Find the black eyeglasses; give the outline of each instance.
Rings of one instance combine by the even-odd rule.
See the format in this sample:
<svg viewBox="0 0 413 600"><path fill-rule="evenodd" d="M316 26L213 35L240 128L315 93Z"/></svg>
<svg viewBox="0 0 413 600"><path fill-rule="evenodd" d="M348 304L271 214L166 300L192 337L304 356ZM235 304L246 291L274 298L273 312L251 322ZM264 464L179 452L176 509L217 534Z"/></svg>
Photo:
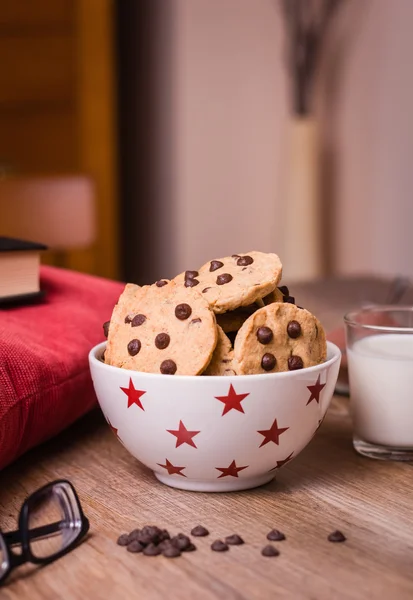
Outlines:
<svg viewBox="0 0 413 600"><path fill-rule="evenodd" d="M54 561L71 551L89 531L89 522L83 513L78 496L72 484L65 480L59 480L48 484L38 490L28 497L21 508L18 523L18 531L4 533L0 531L0 586L13 569L27 562L43 565ZM13 552L13 546L21 546L21 553Z"/></svg>

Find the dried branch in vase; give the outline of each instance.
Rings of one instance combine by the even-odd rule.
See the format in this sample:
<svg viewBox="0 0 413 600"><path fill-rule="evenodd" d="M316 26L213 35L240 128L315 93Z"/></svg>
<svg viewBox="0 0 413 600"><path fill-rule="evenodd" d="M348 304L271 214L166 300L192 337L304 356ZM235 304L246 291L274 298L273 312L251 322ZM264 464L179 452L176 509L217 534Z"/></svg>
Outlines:
<svg viewBox="0 0 413 600"><path fill-rule="evenodd" d="M292 82L293 110L298 115L310 114L311 94L313 86L321 49L327 31L337 9L342 0L280 0L287 36L287 66Z"/></svg>

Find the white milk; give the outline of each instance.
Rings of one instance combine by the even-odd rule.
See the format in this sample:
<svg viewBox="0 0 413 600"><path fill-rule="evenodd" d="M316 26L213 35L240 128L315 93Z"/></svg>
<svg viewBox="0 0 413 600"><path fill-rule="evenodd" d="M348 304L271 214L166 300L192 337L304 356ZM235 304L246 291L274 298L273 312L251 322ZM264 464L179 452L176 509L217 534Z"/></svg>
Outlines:
<svg viewBox="0 0 413 600"><path fill-rule="evenodd" d="M375 444L408 449L413 449L413 334L394 333L369 336L354 343L352 349L347 351L349 368L351 408L355 434L363 440Z"/></svg>

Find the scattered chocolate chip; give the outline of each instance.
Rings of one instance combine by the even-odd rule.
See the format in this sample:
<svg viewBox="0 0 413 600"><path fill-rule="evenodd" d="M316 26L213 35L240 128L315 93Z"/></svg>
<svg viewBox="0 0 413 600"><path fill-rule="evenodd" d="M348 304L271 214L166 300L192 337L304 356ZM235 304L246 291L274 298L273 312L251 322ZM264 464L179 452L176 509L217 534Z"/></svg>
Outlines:
<svg viewBox="0 0 413 600"><path fill-rule="evenodd" d="M164 541L168 541L170 540L170 536L169 532L165 529L162 529L159 537L161 542Z"/></svg>
<svg viewBox="0 0 413 600"><path fill-rule="evenodd" d="M130 552L135 553L142 552L142 551L144 548L144 546L140 544L137 540L134 540L128 544L127 547L127 551Z"/></svg>
<svg viewBox="0 0 413 600"><path fill-rule="evenodd" d="M162 287L166 285L167 285L168 282L165 280L159 280L157 281L156 281L155 285L158 287Z"/></svg>
<svg viewBox="0 0 413 600"><path fill-rule="evenodd" d="M190 538L183 534L181 533L171 538L171 543L180 550L186 550L186 549L191 543Z"/></svg>
<svg viewBox="0 0 413 600"><path fill-rule="evenodd" d="M162 554L164 557L171 558L181 556L181 552L178 548L171 544L169 544L162 550Z"/></svg>
<svg viewBox="0 0 413 600"><path fill-rule="evenodd" d="M189 304L185 303L184 303L177 305L175 309L175 316L180 320L184 320L188 319L191 315L192 314L192 310Z"/></svg>
<svg viewBox="0 0 413 600"><path fill-rule="evenodd" d="M223 552L229 550L229 546L221 540L215 540L211 545L211 550L218 552Z"/></svg>
<svg viewBox="0 0 413 600"><path fill-rule="evenodd" d="M225 539L225 543L229 545L241 545L245 543L243 539L237 534L232 534L234 535L227 536Z"/></svg>
<svg viewBox="0 0 413 600"><path fill-rule="evenodd" d="M107 339L109 330L110 322L111 321L106 321L103 325L103 326L104 335Z"/></svg>
<svg viewBox="0 0 413 600"><path fill-rule="evenodd" d="M195 545L192 543L190 543L187 547L183 549L184 552L188 552L195 551L197 549Z"/></svg>
<svg viewBox="0 0 413 600"><path fill-rule="evenodd" d="M174 375L177 369L177 366L175 362L169 359L167 359L162 362L160 366L160 372L163 374L167 374Z"/></svg>
<svg viewBox="0 0 413 600"><path fill-rule="evenodd" d="M216 260L212 260L214 261L211 261L209 271L212 272L224 266L224 263L220 261Z"/></svg>
<svg viewBox="0 0 413 600"><path fill-rule="evenodd" d="M337 530L328 535L330 536L326 539L331 542L337 543L346 541L346 538L342 532L338 530Z"/></svg>
<svg viewBox="0 0 413 600"><path fill-rule="evenodd" d="M198 271L192 270L187 270L186 272L185 270L184 278L187 279L193 279L199 275Z"/></svg>
<svg viewBox="0 0 413 600"><path fill-rule="evenodd" d="M288 303L295 304L295 298L291 296L287 296L283 298L284 303Z"/></svg>
<svg viewBox="0 0 413 600"><path fill-rule="evenodd" d="M200 323L203 321L199 318L194 318L196 319L191 320L190 324Z"/></svg>
<svg viewBox="0 0 413 600"><path fill-rule="evenodd" d="M120 535L117 540L117 544L121 546L127 546L130 541L129 536L129 535L125 533Z"/></svg>
<svg viewBox="0 0 413 600"><path fill-rule="evenodd" d="M258 328L256 334L257 338L260 343L265 345L270 343L271 342L273 338L273 334L272 330L268 327L264 326Z"/></svg>
<svg viewBox="0 0 413 600"><path fill-rule="evenodd" d="M276 365L277 361L274 355L270 353L265 353L262 358L261 363L261 367L266 371L270 371L274 369Z"/></svg>
<svg viewBox="0 0 413 600"><path fill-rule="evenodd" d="M268 540L273 541L282 541L286 539L286 537L283 533L276 529L272 529L266 536Z"/></svg>
<svg viewBox="0 0 413 600"><path fill-rule="evenodd" d="M146 545L153 543L157 544L160 540L162 532L157 526L148 525L143 527L141 531L137 534L136 538L141 544Z"/></svg>
<svg viewBox="0 0 413 600"><path fill-rule="evenodd" d="M279 555L280 553L278 549L271 545L267 545L261 550L261 554L266 557L274 557Z"/></svg>
<svg viewBox="0 0 413 600"><path fill-rule="evenodd" d="M288 367L290 371L302 369L304 366L302 358L298 356L294 356L289 357L288 362Z"/></svg>
<svg viewBox="0 0 413 600"><path fill-rule="evenodd" d="M243 256L238 258L237 263L238 266L246 266L252 264L254 261L252 257L250 256Z"/></svg>
<svg viewBox="0 0 413 600"><path fill-rule="evenodd" d="M148 545L143 549L143 554L147 556L156 556L160 554L161 554L161 550L158 546L153 543L152 543Z"/></svg>
<svg viewBox="0 0 413 600"><path fill-rule="evenodd" d="M146 320L146 316L142 314L138 314L133 317L131 324L132 327L136 327L142 325Z"/></svg>
<svg viewBox="0 0 413 600"><path fill-rule="evenodd" d="M199 284L199 280L195 279L185 279L184 285L186 286L184 287L193 287Z"/></svg>
<svg viewBox="0 0 413 600"><path fill-rule="evenodd" d="M170 342L170 336L166 333L160 333L156 336L155 341L155 346L159 349L163 349L167 348Z"/></svg>
<svg viewBox="0 0 413 600"><path fill-rule="evenodd" d="M289 290L287 286L282 286L278 287L279 291L284 295L282 296L289 296Z"/></svg>
<svg viewBox="0 0 413 600"><path fill-rule="evenodd" d="M203 289L202 292L202 293L206 293L207 291L211 289L211 287L207 287Z"/></svg>
<svg viewBox="0 0 413 600"><path fill-rule="evenodd" d="M295 320L293 320L288 323L287 328L287 332L289 337L293 339L294 339L298 338L301 334L302 333L301 326L299 322Z"/></svg>
<svg viewBox="0 0 413 600"><path fill-rule="evenodd" d="M138 339L134 339L129 342L127 347L128 351L128 353L132 356L134 356L138 354L141 348L141 343Z"/></svg>
<svg viewBox="0 0 413 600"><path fill-rule="evenodd" d="M218 276L216 280L217 285L223 285L228 283L234 278L228 273L223 273Z"/></svg>
<svg viewBox="0 0 413 600"><path fill-rule="evenodd" d="M203 526L202 525L198 525L191 530L191 535L197 537L203 537L209 535L209 531Z"/></svg>
<svg viewBox="0 0 413 600"><path fill-rule="evenodd" d="M127 324L131 323L134 317L134 315L133 314L129 314L125 317L124 321L126 325Z"/></svg>
<svg viewBox="0 0 413 600"><path fill-rule="evenodd" d="M137 536L136 541L137 541L143 546L145 546L151 543L153 543L153 536L148 533L141 531L139 535Z"/></svg>
<svg viewBox="0 0 413 600"><path fill-rule="evenodd" d="M129 535L129 541L132 541L137 540L141 530L139 529L134 529Z"/></svg>

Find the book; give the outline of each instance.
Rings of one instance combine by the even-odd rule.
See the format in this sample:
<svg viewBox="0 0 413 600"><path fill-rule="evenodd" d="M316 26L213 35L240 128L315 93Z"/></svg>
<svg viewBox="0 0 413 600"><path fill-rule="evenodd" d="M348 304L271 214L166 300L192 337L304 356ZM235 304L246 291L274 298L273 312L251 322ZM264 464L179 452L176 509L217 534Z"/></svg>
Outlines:
<svg viewBox="0 0 413 600"><path fill-rule="evenodd" d="M28 301L32 301L42 295L40 288L40 251L48 249L45 245L24 240L0 236L0 304L4 304Z"/></svg>

